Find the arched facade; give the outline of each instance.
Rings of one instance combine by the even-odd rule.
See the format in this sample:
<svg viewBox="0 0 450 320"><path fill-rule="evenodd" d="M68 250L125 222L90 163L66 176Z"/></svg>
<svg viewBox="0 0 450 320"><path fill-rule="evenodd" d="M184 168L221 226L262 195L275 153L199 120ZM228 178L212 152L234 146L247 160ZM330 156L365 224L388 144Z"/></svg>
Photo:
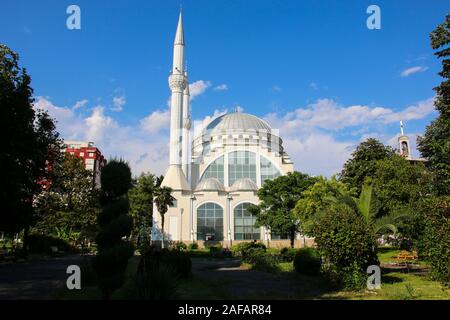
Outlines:
<svg viewBox="0 0 450 320"><path fill-rule="evenodd" d="M174 63L169 79L169 84L172 94L170 101L171 105L169 165L161 185L172 188L172 194L176 199L175 204L169 208L165 216L165 225L161 226L161 217L155 208L153 228L153 240L158 240L163 232L168 240L180 240L188 242L213 240L223 241L226 246L234 241L264 240L270 238L269 231L254 227L255 218L251 216L247 210L249 205L258 203L257 191L268 180L293 171L293 163L284 149L283 142L278 133L264 120L253 115L237 111L220 115L216 117L194 136L190 118L190 97L187 71L184 64L184 40L182 16L180 15L174 45Z"/></svg>

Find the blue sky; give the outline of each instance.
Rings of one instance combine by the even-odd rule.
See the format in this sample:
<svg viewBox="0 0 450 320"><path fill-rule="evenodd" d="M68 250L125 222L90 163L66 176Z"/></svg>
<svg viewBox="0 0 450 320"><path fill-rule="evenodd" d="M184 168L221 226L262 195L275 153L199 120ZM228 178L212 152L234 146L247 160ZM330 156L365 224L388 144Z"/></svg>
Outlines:
<svg viewBox="0 0 450 320"><path fill-rule="evenodd" d="M432 109L433 87L439 83L440 62L434 56L429 44L429 34L450 10L450 2L441 0L419 1L378 1L350 0L346 1L184 0L183 7L187 63L195 97L192 101L192 116L198 124L207 122L212 115L234 110L237 106L268 121L284 138L286 149L293 159L297 169L310 173L329 175L338 171L355 146L366 137L374 136L389 144L395 144L399 119L404 120L407 133L414 139L436 115ZM0 41L20 54L20 64L30 72L38 107L45 108L59 121L59 130L66 139L91 139L109 156L122 156L129 160L135 174L145 170L162 173L167 163L168 88L167 77L171 67L172 49L180 1L70 1L56 0L41 1L3 0L0 15ZM81 30L66 29L67 8L71 3L81 7ZM366 27L367 7L376 3L381 9L381 30L370 30Z"/></svg>

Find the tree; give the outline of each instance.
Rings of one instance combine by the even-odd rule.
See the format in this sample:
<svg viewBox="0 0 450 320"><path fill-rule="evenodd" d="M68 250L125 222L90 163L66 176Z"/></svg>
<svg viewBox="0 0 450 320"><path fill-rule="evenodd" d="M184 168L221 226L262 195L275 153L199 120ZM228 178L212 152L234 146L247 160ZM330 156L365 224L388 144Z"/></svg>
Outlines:
<svg viewBox="0 0 450 320"><path fill-rule="evenodd" d="M371 180L373 185L374 192L378 201L379 209L378 216L384 216L401 211L410 210L414 210L414 204L422 198L432 193L432 178L429 172L422 163L414 164L398 155L395 155L390 158L378 161L375 165L375 174Z"/></svg>
<svg viewBox="0 0 450 320"><path fill-rule="evenodd" d="M450 42L450 14L448 14L445 19L444 23L440 24L430 35L431 43L431 47L436 50L435 55L442 60L442 70L438 74L445 79L440 85L435 88L436 96L434 104L436 109L439 113L438 117L427 127L424 136L418 138L418 149L424 157L428 159L430 164L431 169L435 172L437 193L441 195L450 195L450 97L450 58L450 47L448 46Z"/></svg>
<svg viewBox="0 0 450 320"><path fill-rule="evenodd" d="M61 164L57 163L53 163L52 168L52 179L48 189L41 192L34 201L36 225L33 227L33 231L44 234L51 234L57 231L66 233L75 232L85 237L92 238L96 228L96 219L98 208L98 192L93 183L92 172L85 169L84 162L82 159L69 154L65 154L62 159Z"/></svg>
<svg viewBox="0 0 450 320"><path fill-rule="evenodd" d="M175 200L175 198L171 195L172 189L168 187L163 186L162 188L161 186L156 189L155 196L155 202L159 213L160 213L161 217L162 239L162 246L164 249L164 223L165 215L168 210L168 207L172 205Z"/></svg>
<svg viewBox="0 0 450 320"><path fill-rule="evenodd" d="M394 150L390 147L384 145L376 139L370 138L360 144L352 154L351 158L346 162L339 176L339 180L350 185L352 187L356 188L357 193L360 193L363 184L366 177L370 176L373 177L375 173L376 162L379 160L387 159L391 157L395 154Z"/></svg>
<svg viewBox="0 0 450 320"><path fill-rule="evenodd" d="M298 200L294 208L293 212L295 216L300 222L302 231L307 234L312 236L312 229L314 222L323 211L328 208L331 203L335 203L337 199L342 199L348 197L355 197L356 193L355 189L349 188L348 185L336 180L333 176L330 180L323 177L319 177L313 185L312 185L302 193L302 197Z"/></svg>
<svg viewBox="0 0 450 320"><path fill-rule="evenodd" d="M162 181L163 176L157 177L150 173L142 173L134 183L133 188L129 190L130 210L130 214L134 220L134 234L138 235L137 244L144 244L150 242L153 217L153 208L154 198L156 190L160 185Z"/></svg>
<svg viewBox="0 0 450 320"><path fill-rule="evenodd" d="M302 192L315 183L316 179L300 172L293 172L272 180L267 180L257 194L261 203L257 206L253 205L247 209L256 217L256 225L269 227L271 231L280 234L289 234L291 247L293 247L296 233L300 231L300 224L298 218L294 215L293 210L297 202L302 196Z"/></svg>
<svg viewBox="0 0 450 320"><path fill-rule="evenodd" d="M375 237L371 228L364 220L362 215L355 210L354 207L343 202L332 202L325 210L315 221L312 229L312 233L315 238L315 242L323 261L322 265L323 271L332 281L349 289L359 289L365 285L367 278L366 270L368 266L378 264L378 260L375 248L376 244Z"/></svg>
<svg viewBox="0 0 450 320"><path fill-rule="evenodd" d="M0 178L2 182L0 186L0 199L2 206L0 221L0 231L11 233L25 229L25 235L32 223L33 211L32 202L35 195L39 192L42 185L37 182L48 178L51 173L48 166L54 156L58 156L60 145L59 135L56 131L54 122L44 111L35 111L33 107L32 88L30 87L31 79L24 68L20 68L18 64L19 56L5 45L0 45L0 124L1 136L5 137L0 156Z"/></svg>
<svg viewBox="0 0 450 320"><path fill-rule="evenodd" d="M134 251L133 245L122 238L129 236L132 229L132 218L128 215L129 205L127 194L131 186L131 172L127 163L122 160L114 160L110 161L103 169L101 175L101 195L102 211L99 215L97 220L100 230L96 238L98 246L98 252L93 261L93 267L97 274L101 290L105 299L109 299L112 293L122 285L124 281L124 274L128 263L128 259L133 255Z"/></svg>

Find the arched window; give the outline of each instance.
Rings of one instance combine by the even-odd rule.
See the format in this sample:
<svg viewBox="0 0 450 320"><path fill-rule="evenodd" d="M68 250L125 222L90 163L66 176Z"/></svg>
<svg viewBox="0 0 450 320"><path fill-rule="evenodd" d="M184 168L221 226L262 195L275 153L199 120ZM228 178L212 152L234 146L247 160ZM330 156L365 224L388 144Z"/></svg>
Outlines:
<svg viewBox="0 0 450 320"><path fill-rule="evenodd" d="M224 156L221 156L209 165L203 174L202 179L211 178L209 177L217 178L223 185L224 181Z"/></svg>
<svg viewBox="0 0 450 320"><path fill-rule="evenodd" d="M229 153L228 163L228 167L229 187L237 180L243 178L251 178L256 184L256 166L255 153L247 151L235 151Z"/></svg>
<svg viewBox="0 0 450 320"><path fill-rule="evenodd" d="M280 172L271 161L262 156L260 158L261 184L264 185L264 181L268 179L271 180L281 176Z"/></svg>
<svg viewBox="0 0 450 320"><path fill-rule="evenodd" d="M234 240L260 240L260 228L255 227L256 218L246 209L252 204L248 203L242 203L235 207L234 212Z"/></svg>
<svg viewBox="0 0 450 320"><path fill-rule="evenodd" d="M197 240L214 240L219 241L223 240L223 211L222 207L214 203L206 203L197 208Z"/></svg>

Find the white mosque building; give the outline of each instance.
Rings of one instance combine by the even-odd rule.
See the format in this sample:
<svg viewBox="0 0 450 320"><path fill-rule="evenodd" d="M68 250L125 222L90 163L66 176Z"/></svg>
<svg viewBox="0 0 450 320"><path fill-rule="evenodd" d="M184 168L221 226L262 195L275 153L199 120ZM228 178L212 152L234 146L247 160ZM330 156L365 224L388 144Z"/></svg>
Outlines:
<svg viewBox="0 0 450 320"><path fill-rule="evenodd" d="M220 241L225 247L240 241L251 241L256 240L277 242L281 245L286 245L288 241L270 233L266 228L255 228L255 218L246 210L249 205L258 203L257 191L267 179L273 179L294 170L292 161L284 150L281 139L267 122L253 115L237 111L214 118L195 138L192 132L190 115L188 75L186 70L184 52L185 46L182 13L180 13L174 44L173 67L169 79L169 86L171 90L170 129L170 161L162 185L173 189L172 195L176 200L166 213L164 227L161 227L161 215L155 209L153 228L153 240L160 240L162 229L166 239L173 241L196 242L201 246L207 241Z"/></svg>

